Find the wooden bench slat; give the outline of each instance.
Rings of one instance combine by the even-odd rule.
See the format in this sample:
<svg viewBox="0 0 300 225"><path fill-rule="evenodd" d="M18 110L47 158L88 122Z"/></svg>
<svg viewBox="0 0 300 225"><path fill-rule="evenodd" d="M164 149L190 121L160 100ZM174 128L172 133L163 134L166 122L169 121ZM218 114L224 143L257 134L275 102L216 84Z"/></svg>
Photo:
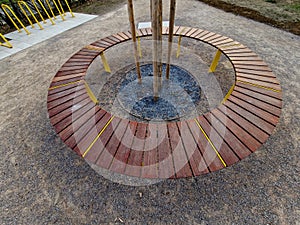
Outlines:
<svg viewBox="0 0 300 225"><path fill-rule="evenodd" d="M70 89L78 86L83 84L83 81L78 81L80 82L69 83L68 85L62 86L57 86L57 88L51 89L48 90L48 97L54 94Z"/></svg>
<svg viewBox="0 0 300 225"><path fill-rule="evenodd" d="M56 75L55 76L55 77L59 77L68 76L75 74L85 74L85 73L87 69L83 68L85 69L73 69L69 68L71 69L63 71L58 71ZM55 82L57 81L52 81Z"/></svg>
<svg viewBox="0 0 300 225"><path fill-rule="evenodd" d="M120 36L125 40L129 40L130 38L127 36L122 32L117 34Z"/></svg>
<svg viewBox="0 0 300 225"><path fill-rule="evenodd" d="M184 177L189 177L193 175L192 172L188 159L186 155L184 147L178 129L178 125L180 129L181 124L179 123L168 123L167 125L170 141L170 145L172 149L172 154L174 162L174 166L177 178ZM161 168L159 168L159 172L161 172Z"/></svg>
<svg viewBox="0 0 300 225"><path fill-rule="evenodd" d="M211 114L207 114L203 116L209 124L216 130L219 135L219 138L223 138L223 139L227 145L231 148L240 159L242 159L248 156L251 152L247 146L242 142L238 139L239 138L233 134L230 130L226 128L226 126L214 116Z"/></svg>
<svg viewBox="0 0 300 225"><path fill-rule="evenodd" d="M224 43L232 42L233 41L232 39L225 36L221 36L220 34L220 37L214 39L209 41L209 43L215 45L219 45L220 42L221 44Z"/></svg>
<svg viewBox="0 0 300 225"><path fill-rule="evenodd" d="M236 91L233 91L231 95L243 100L250 104L255 106L268 112L275 116L279 117L281 113L281 109L270 104L262 101L259 99L254 98L250 96L244 94L235 90Z"/></svg>
<svg viewBox="0 0 300 225"><path fill-rule="evenodd" d="M255 61L259 61L257 62L263 61L260 57L256 55L246 56L231 56L230 54L229 58L231 61L236 62L253 61L251 62Z"/></svg>
<svg viewBox="0 0 300 225"><path fill-rule="evenodd" d="M264 143L267 139L269 136L268 134L257 127L253 124L248 121L233 111L229 108L224 105L222 105L218 107L218 111L219 110L229 118L237 124L243 127L243 129L247 131L249 133L256 139L261 143Z"/></svg>
<svg viewBox="0 0 300 225"><path fill-rule="evenodd" d="M197 33L195 32L199 30L197 28L193 28L184 35L190 37L191 36L195 33Z"/></svg>
<svg viewBox="0 0 300 225"><path fill-rule="evenodd" d="M112 36L119 40L121 42L128 40L129 39L127 39L123 37L117 33L118 34L113 34Z"/></svg>
<svg viewBox="0 0 300 225"><path fill-rule="evenodd" d="M243 60L245 61L233 60L231 58L231 62L235 65L251 65L260 66L264 66L268 67L268 66L264 61L260 60L249 60L247 61Z"/></svg>
<svg viewBox="0 0 300 225"><path fill-rule="evenodd" d="M226 164L228 166L233 164L238 161L239 161L239 159L235 153L235 152L231 150L227 144L223 141L223 138L220 138L219 134L216 131L207 121L204 117L199 117L198 120L202 127L205 132L216 149L220 155L222 159Z"/></svg>
<svg viewBox="0 0 300 225"><path fill-rule="evenodd" d="M244 65L246 64L241 65L237 64L233 64L235 68L248 69L248 70L263 71L267 71L272 72L272 71L268 66L250 65Z"/></svg>
<svg viewBox="0 0 300 225"><path fill-rule="evenodd" d="M69 126L67 127L59 133L60 136L69 147L73 149L78 143L80 141L85 137L91 129L93 133L97 133L97 130L95 130L95 124L101 120L106 114L107 113L103 110L99 110L99 108L92 108L94 109L90 110L84 115L75 121ZM83 152L86 149L82 149Z"/></svg>
<svg viewBox="0 0 300 225"><path fill-rule="evenodd" d="M235 90L238 90L244 94L246 94L256 98L258 98L263 101L267 101L267 103L269 103L280 108L281 108L282 104L282 92L275 92L271 90L266 89L259 87L254 86L252 85L239 82L237 82L235 88Z"/></svg>
<svg viewBox="0 0 300 225"><path fill-rule="evenodd" d="M114 130L118 128L120 124L121 120L120 118L114 118L113 120L106 128L100 136L96 141L84 158L89 161L98 166L107 170L110 166L115 154L115 152L120 142L114 135ZM111 145L115 145L115 147L113 146ZM126 125L125 128L126 130Z"/></svg>
<svg viewBox="0 0 300 225"><path fill-rule="evenodd" d="M77 119L78 119L78 116L82 115L82 114L87 112L89 110L94 107L94 105L90 100L89 98L84 99L84 100L72 105L71 107L67 108L59 113L50 118L51 123L54 127L60 122L62 123L60 124L68 125ZM63 129L66 127L62 128Z"/></svg>
<svg viewBox="0 0 300 225"><path fill-rule="evenodd" d="M208 173L209 171L204 159L201 154L199 150L196 142L193 135L192 134L189 125L191 123L195 123L195 120L190 120L192 121L188 121L182 122L181 133L181 138L183 142L183 144L188 156L190 165L194 176L198 176L202 174Z"/></svg>
<svg viewBox="0 0 300 225"><path fill-rule="evenodd" d="M74 77L76 78L72 78L59 81L54 81L50 84L49 89L64 85L68 85L67 86L71 84L72 83L78 83L82 82L82 78L81 80L82 77Z"/></svg>
<svg viewBox="0 0 300 225"><path fill-rule="evenodd" d="M227 55L230 56L232 54L253 54L253 53L249 48L245 47L239 48L240 47L230 48L222 48L219 46L217 47L220 47L223 52ZM225 44L224 46L226 46Z"/></svg>
<svg viewBox="0 0 300 225"><path fill-rule="evenodd" d="M213 35L217 35L215 33L211 32L208 33L202 36L198 37L198 39L204 42L207 42L206 39L215 36Z"/></svg>
<svg viewBox="0 0 300 225"><path fill-rule="evenodd" d="M83 94L79 96L75 96L75 98L68 101L64 103L54 107L50 109L48 107L48 113L50 118L55 115L59 113L67 108L72 107L72 104L76 104L80 102L81 101L86 100L84 99L89 98L88 94L86 93Z"/></svg>
<svg viewBox="0 0 300 225"><path fill-rule="evenodd" d="M65 143L69 145L74 151L80 153L81 157L89 147L106 124L111 118L111 114L110 114L105 111L101 109L101 110L96 113L95 116L82 125L78 124L79 129L74 131L73 135L66 140Z"/></svg>
<svg viewBox="0 0 300 225"><path fill-rule="evenodd" d="M211 36L203 39L205 42L212 43L210 42L221 37L224 37L218 34L215 34Z"/></svg>
<svg viewBox="0 0 300 225"><path fill-rule="evenodd" d="M224 166L209 143L200 129L197 125L196 122L192 123L193 122L189 122L189 127L193 136L195 141L196 141L198 148L206 165L206 168L208 168L210 172L218 170L224 168ZM205 172L204 163L201 163L199 169ZM200 120L199 123L200 125Z"/></svg>
<svg viewBox="0 0 300 225"><path fill-rule="evenodd" d="M158 151L157 147L159 143L158 142L158 129L157 124L151 124L151 122L148 126L148 130L147 131L148 137L145 142L143 164L142 172L141 177L150 178L158 178Z"/></svg>
<svg viewBox="0 0 300 225"><path fill-rule="evenodd" d="M211 32L209 31L204 30L196 36L195 37L196 39L201 40L201 38L207 35L207 34L211 34Z"/></svg>
<svg viewBox="0 0 300 225"><path fill-rule="evenodd" d="M135 132L137 124L136 122L129 122L123 137L121 141L121 143L118 147L113 160L109 169L115 172L122 173L124 173L129 155L131 150L130 150L133 140L134 135L133 130Z"/></svg>
<svg viewBox="0 0 300 225"><path fill-rule="evenodd" d="M246 69L238 68L236 68L236 72L249 74L263 76L269 77L273 77L276 78L273 72L269 71L258 71Z"/></svg>
<svg viewBox="0 0 300 225"><path fill-rule="evenodd" d="M67 67L69 66L63 67L62 66L59 70L59 72L70 71L77 70L81 70L85 69L85 70L90 66L86 65L76 65L78 66Z"/></svg>
<svg viewBox="0 0 300 225"><path fill-rule="evenodd" d="M263 119L269 123L273 124L274 126L278 123L279 119L278 117L271 114L266 111L263 110L255 106L250 104L245 101L235 97L235 96L231 95L229 99L236 104L244 108L248 111L251 112L257 116Z"/></svg>
<svg viewBox="0 0 300 225"><path fill-rule="evenodd" d="M270 124L272 123L267 122L263 119L250 111L252 107L251 108L247 108L247 110L243 108L239 105L240 103L241 102L233 98L234 102L228 100L231 100L229 99L227 100L225 104L226 106L241 116L261 129L270 135L274 129L274 125ZM232 97L233 96L229 97L232 98Z"/></svg>
<svg viewBox="0 0 300 225"><path fill-rule="evenodd" d="M84 75L85 77L85 73L74 73L74 74L62 76L57 76L53 78L53 82L56 82L69 80L75 78L77 78L77 80L81 80L83 77Z"/></svg>
<svg viewBox="0 0 300 225"><path fill-rule="evenodd" d="M49 110L68 101L72 100L76 97L86 93L86 91L87 90L83 89L79 91L74 91L74 92L68 95L63 97L47 103L48 110Z"/></svg>
<svg viewBox="0 0 300 225"><path fill-rule="evenodd" d="M120 140L118 136L121 131L121 135L120 137L121 139L126 129L128 122L129 121L124 120L119 119L121 118L114 118L114 119L107 127L103 133L91 148L89 152L86 154L85 159L92 163L97 165L102 167L103 166L108 169L114 157L116 151L120 143ZM105 161L106 162L101 162L101 161ZM105 163L105 165L103 164L101 163Z"/></svg>
<svg viewBox="0 0 300 225"><path fill-rule="evenodd" d="M249 74L238 72L236 72L236 75L237 79L247 79L255 81L259 81L268 83L275 84L279 85L279 81L274 77L266 77L258 75Z"/></svg>
<svg viewBox="0 0 300 225"><path fill-rule="evenodd" d="M261 146L261 143L254 138L246 131L242 127L238 125L228 117L222 113L218 110L212 110L211 113L215 118L221 121L223 125L239 139L244 145L248 147L248 149L252 151L253 152Z"/></svg>
<svg viewBox="0 0 300 225"><path fill-rule="evenodd" d="M63 90L54 94L50 95L48 95L47 103L48 101L48 103L52 101L56 100L65 96L69 96L68 95L80 90L85 89L85 88L84 84L80 84L80 85L75 86L66 90Z"/></svg>
<svg viewBox="0 0 300 225"><path fill-rule="evenodd" d="M128 160L125 171L125 174L132 176L139 177L141 176L142 168L143 157L144 151L144 147L146 136L147 126L149 125L142 123L138 123L137 126L135 135L132 143L130 155L129 154Z"/></svg>
<svg viewBox="0 0 300 225"><path fill-rule="evenodd" d="M197 29L197 31L191 34L190 37L193 38L194 38L198 35L204 31L201 29Z"/></svg>
<svg viewBox="0 0 300 225"><path fill-rule="evenodd" d="M147 33L148 35L152 35L152 29L150 28L146 28ZM167 29L163 28L163 32L166 30L168 30L168 27L165 28Z"/></svg>
<svg viewBox="0 0 300 225"><path fill-rule="evenodd" d="M276 90L280 91L279 90L281 89L279 84L270 83L262 81L256 80L251 79L242 77L238 77L237 81L239 81L246 82L251 84L260 86Z"/></svg>
<svg viewBox="0 0 300 225"><path fill-rule="evenodd" d="M157 126L157 131L158 139L157 148L158 170L158 174L159 178L169 178L173 176L175 177L175 172L173 160L173 154L172 156L173 151L171 143L171 138L169 135L168 126L165 124L160 124L158 125ZM178 142L178 140L172 140L172 142L175 146Z"/></svg>

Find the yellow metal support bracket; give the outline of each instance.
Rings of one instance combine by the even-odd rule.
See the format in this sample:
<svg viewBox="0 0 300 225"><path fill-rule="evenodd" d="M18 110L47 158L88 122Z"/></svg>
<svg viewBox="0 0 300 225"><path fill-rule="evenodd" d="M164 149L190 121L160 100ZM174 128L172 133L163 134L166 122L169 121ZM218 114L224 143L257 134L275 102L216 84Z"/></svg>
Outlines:
<svg viewBox="0 0 300 225"><path fill-rule="evenodd" d="M34 27L34 26L32 22L28 16L26 12L22 6L22 4L23 4L34 19L36 23L37 23L41 30L43 30L43 28L35 16L31 10L28 6L26 2L22 1L18 1L18 4L21 10L31 25L33 29Z"/></svg>
<svg viewBox="0 0 300 225"><path fill-rule="evenodd" d="M179 48L181 48L181 44L182 36L179 36L178 43L178 49L177 47L176 57L179 58L181 49Z"/></svg>
<svg viewBox="0 0 300 225"><path fill-rule="evenodd" d="M111 70L108 63L104 54L104 52L101 52L100 54L104 68L106 72L111 73Z"/></svg>
<svg viewBox="0 0 300 225"><path fill-rule="evenodd" d="M5 47L12 48L13 47L9 41L0 33L0 37L5 41L5 44L4 44L0 42L0 45Z"/></svg>
<svg viewBox="0 0 300 225"><path fill-rule="evenodd" d="M99 103L98 99L96 98L89 86L86 82L84 82L86 90L91 100L92 100L95 105Z"/></svg>
<svg viewBox="0 0 300 225"><path fill-rule="evenodd" d="M213 72L215 71L221 56L222 52L218 49L213 60L211 65L209 69L209 72Z"/></svg>
<svg viewBox="0 0 300 225"><path fill-rule="evenodd" d="M235 86L235 85L234 83L224 98L221 103L224 104L230 96L233 91L233 90Z"/></svg>
<svg viewBox="0 0 300 225"><path fill-rule="evenodd" d="M30 33L23 24L13 11L9 6L5 4L1 4L1 6L6 15L7 15L13 24L20 33L21 31L20 29L9 14L6 9L8 9L11 13L16 19L20 25L21 25L28 35L30 34Z"/></svg>

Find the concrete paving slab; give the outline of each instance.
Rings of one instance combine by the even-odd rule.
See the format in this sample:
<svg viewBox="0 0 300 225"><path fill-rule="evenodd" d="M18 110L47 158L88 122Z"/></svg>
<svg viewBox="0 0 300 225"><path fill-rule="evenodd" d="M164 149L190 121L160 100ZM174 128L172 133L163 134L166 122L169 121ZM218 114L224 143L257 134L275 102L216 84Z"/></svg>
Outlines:
<svg viewBox="0 0 300 225"><path fill-rule="evenodd" d="M34 28L27 26L26 28L30 33L28 36L24 29L22 29L21 32L16 31L9 33L4 36L10 40L8 41L12 44L13 48L0 47L0 60L18 52L25 49L51 38L57 35L80 25L97 17L96 15L91 15L78 13L74 13L75 17L71 17L69 13L65 16L65 22L59 17L53 20L55 24L54 26L48 18L45 23L41 22L40 24L45 29L41 30L37 24L34 24Z"/></svg>

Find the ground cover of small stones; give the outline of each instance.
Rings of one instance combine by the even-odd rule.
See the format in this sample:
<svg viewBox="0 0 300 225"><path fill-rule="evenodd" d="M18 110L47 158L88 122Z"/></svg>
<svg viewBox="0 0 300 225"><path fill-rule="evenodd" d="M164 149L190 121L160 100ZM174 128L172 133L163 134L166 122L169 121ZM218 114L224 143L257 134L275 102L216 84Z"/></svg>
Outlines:
<svg viewBox="0 0 300 225"><path fill-rule="evenodd" d="M116 32L128 29L126 5L114 11L26 50L0 61L0 150L1 154L0 163L0 224L169 224L292 224L296 225L300 224L299 167L299 124L300 111L299 92L299 67L300 37L275 28L209 7L196 0L178 1L178 7L176 24L206 29L232 38L246 45L264 59L275 73L281 83L283 91L283 108L280 121L274 133L262 147L249 157L233 166L214 173L192 179L167 180L148 186L128 186L112 182L102 177L92 169L80 158L66 147L55 133L49 122L46 105L47 89L54 75L64 62L85 45ZM149 21L148 0L135 1L137 21ZM215 52L210 52L212 58Z"/></svg>

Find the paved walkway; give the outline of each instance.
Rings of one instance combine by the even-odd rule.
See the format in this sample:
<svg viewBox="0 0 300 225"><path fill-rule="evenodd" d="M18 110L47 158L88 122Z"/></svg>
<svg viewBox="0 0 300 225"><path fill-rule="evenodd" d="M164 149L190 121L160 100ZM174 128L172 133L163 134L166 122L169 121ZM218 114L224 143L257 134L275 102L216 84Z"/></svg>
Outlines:
<svg viewBox="0 0 300 225"><path fill-rule="evenodd" d="M29 48L34 45L51 38L57 35L80 25L97 17L98 16L84 14L74 13L75 18L71 16L68 12L64 22L59 16L55 21L55 25L52 25L50 19L46 20L46 23L41 23L41 26L45 29L40 30L37 24L33 24L36 26L33 28L29 26L25 28L30 32L30 35L27 35L23 28L21 32L15 31L4 35L9 41L13 46L13 48L9 48L1 47L0 50L0 60L11 55L16 53L22 50Z"/></svg>
<svg viewBox="0 0 300 225"><path fill-rule="evenodd" d="M0 147L0 170L2 178L0 182L0 221L4 224L110 224L123 221L130 224L160 223L217 224L300 224L299 167L300 87L299 77L300 37L269 26L212 8L194 0L178 1L178 7L176 25L184 25L209 30L234 39L246 45L260 56L272 69L281 83L284 92L281 120L274 133L262 147L248 158L231 167L209 175L187 180L169 180L150 186L131 187L114 183L94 172L85 162L66 147L54 131L48 119L46 101L48 87L55 73L70 56L87 44L114 33L129 29L126 6L116 11L99 17L93 20L6 58L0 61ZM136 17L138 21L149 21L148 0L135 1Z"/></svg>

